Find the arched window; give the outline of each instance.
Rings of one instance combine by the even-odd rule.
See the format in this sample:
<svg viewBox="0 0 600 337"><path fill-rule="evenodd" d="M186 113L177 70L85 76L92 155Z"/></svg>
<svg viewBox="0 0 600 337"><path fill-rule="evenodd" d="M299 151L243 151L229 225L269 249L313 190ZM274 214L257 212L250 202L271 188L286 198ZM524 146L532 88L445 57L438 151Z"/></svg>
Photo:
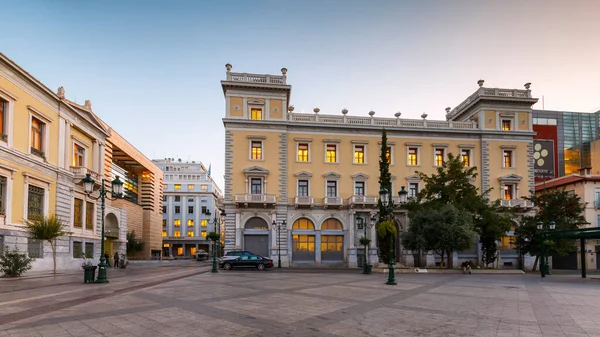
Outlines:
<svg viewBox="0 0 600 337"><path fill-rule="evenodd" d="M314 225L312 221L306 218L300 218L293 223L293 225L292 229L295 230L315 230Z"/></svg>
<svg viewBox="0 0 600 337"><path fill-rule="evenodd" d="M339 220L332 218L328 219L322 224L322 230L343 230L343 228L342 224Z"/></svg>

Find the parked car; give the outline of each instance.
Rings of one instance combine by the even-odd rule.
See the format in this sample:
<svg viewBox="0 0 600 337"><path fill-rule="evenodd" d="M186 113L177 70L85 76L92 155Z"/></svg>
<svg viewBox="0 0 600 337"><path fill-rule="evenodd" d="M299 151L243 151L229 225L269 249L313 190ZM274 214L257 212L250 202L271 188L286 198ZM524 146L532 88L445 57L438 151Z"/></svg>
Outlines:
<svg viewBox="0 0 600 337"><path fill-rule="evenodd" d="M194 254L195 258L197 261L206 260L209 258L209 254L205 251L201 249L198 249Z"/></svg>
<svg viewBox="0 0 600 337"><path fill-rule="evenodd" d="M252 252L240 250L236 251L230 251L226 253L223 257L223 260L232 259L243 256L256 256Z"/></svg>
<svg viewBox="0 0 600 337"><path fill-rule="evenodd" d="M252 255L245 255L233 257L219 261L219 267L224 269L229 270L233 268L255 268L261 271L273 267L273 261L264 257L256 255L250 254Z"/></svg>

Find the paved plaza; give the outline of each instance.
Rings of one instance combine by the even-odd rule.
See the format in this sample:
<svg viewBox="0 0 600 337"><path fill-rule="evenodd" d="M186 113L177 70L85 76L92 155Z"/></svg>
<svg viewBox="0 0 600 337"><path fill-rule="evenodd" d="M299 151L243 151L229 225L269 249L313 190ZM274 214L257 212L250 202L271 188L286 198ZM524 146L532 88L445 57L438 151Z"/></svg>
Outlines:
<svg viewBox="0 0 600 337"><path fill-rule="evenodd" d="M397 274L398 286L385 286L386 274L361 275L359 270L345 271L313 271L270 270L265 272L251 271L222 271L212 275L207 264L189 263L184 265L133 270L125 274L120 270L110 272L111 283L106 285L82 284L79 276L65 276L63 281L51 278L0 281L0 336L244 336L251 337L266 336L508 336L600 336L600 280L592 278L583 280L574 275L554 275L543 280L534 275Z"/></svg>

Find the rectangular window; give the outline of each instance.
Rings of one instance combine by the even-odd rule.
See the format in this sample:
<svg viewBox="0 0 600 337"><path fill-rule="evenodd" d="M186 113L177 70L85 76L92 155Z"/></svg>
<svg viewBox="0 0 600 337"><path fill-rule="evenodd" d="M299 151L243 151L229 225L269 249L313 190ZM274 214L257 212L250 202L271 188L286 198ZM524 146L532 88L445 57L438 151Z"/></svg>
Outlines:
<svg viewBox="0 0 600 337"><path fill-rule="evenodd" d="M180 214L180 206L175 206L174 209L174 213L176 214Z"/></svg>
<svg viewBox="0 0 600 337"><path fill-rule="evenodd" d="M207 227L207 219L202 219L201 222L201 227Z"/></svg>
<svg viewBox="0 0 600 337"><path fill-rule="evenodd" d="M417 196L419 192L419 184L417 183L409 183L408 190L408 197L413 197L413 198L417 197Z"/></svg>
<svg viewBox="0 0 600 337"><path fill-rule="evenodd" d="M86 230L92 230L94 229L93 225L94 213L94 203L87 201L86 202L86 214L85 218L86 218L85 226Z"/></svg>
<svg viewBox="0 0 600 337"><path fill-rule="evenodd" d="M409 147L408 150L408 165L411 166L415 166L419 165L418 158L418 154L419 148L417 147Z"/></svg>
<svg viewBox="0 0 600 337"><path fill-rule="evenodd" d="M188 190L191 191L195 189L195 185L193 184L188 184Z"/></svg>
<svg viewBox="0 0 600 337"><path fill-rule="evenodd" d="M83 200L76 198L74 200L74 227L77 228L82 228L83 226Z"/></svg>
<svg viewBox="0 0 600 337"><path fill-rule="evenodd" d="M254 120L262 120L262 109L258 108L251 108L251 119Z"/></svg>
<svg viewBox="0 0 600 337"><path fill-rule="evenodd" d="M29 185L28 192L28 210L27 219L32 220L34 216L44 216L44 202L45 190L36 186Z"/></svg>
<svg viewBox="0 0 600 337"><path fill-rule="evenodd" d="M42 241L37 240L29 238L28 239L28 253L29 257L34 258L43 258L43 245Z"/></svg>
<svg viewBox="0 0 600 337"><path fill-rule="evenodd" d="M181 235L181 231L179 230L175 230L174 232L174 236L176 237L180 237Z"/></svg>
<svg viewBox="0 0 600 337"><path fill-rule="evenodd" d="M461 158L464 166L466 167L470 167L471 165L471 150L467 149L461 149Z"/></svg>
<svg viewBox="0 0 600 337"><path fill-rule="evenodd" d="M77 241L73 241L73 248L72 252L73 254L73 258L83 258L83 249L82 242Z"/></svg>
<svg viewBox="0 0 600 337"><path fill-rule="evenodd" d="M187 236L189 237L193 237L194 235L194 231L192 230L188 230L187 232Z"/></svg>
<svg viewBox="0 0 600 337"><path fill-rule="evenodd" d="M192 219L188 219L187 222L187 226L189 227L193 227L194 225L194 220Z"/></svg>
<svg viewBox="0 0 600 337"><path fill-rule="evenodd" d="M167 231L166 230L162 230L162 237L166 237L167 235Z"/></svg>
<svg viewBox="0 0 600 337"><path fill-rule="evenodd" d="M298 196L308 196L308 180L299 180L298 183Z"/></svg>
<svg viewBox="0 0 600 337"><path fill-rule="evenodd" d="M175 190L180 190L181 188L181 184L175 184L174 187Z"/></svg>
<svg viewBox="0 0 600 337"><path fill-rule="evenodd" d="M337 181L327 181L327 189L326 193L327 197L336 197L337 195Z"/></svg>
<svg viewBox="0 0 600 337"><path fill-rule="evenodd" d="M365 195L365 182L360 182L356 181L358 182L354 182L354 195L358 195L363 196Z"/></svg>
<svg viewBox="0 0 600 337"><path fill-rule="evenodd" d="M309 160L309 144L307 143L299 143L298 146L298 159L296 159L300 162L308 162Z"/></svg>
<svg viewBox="0 0 600 337"><path fill-rule="evenodd" d="M77 144L74 144L73 151L73 166L77 167L81 167L85 166L84 160L85 156L85 149Z"/></svg>
<svg viewBox="0 0 600 337"><path fill-rule="evenodd" d="M326 162L329 163L337 163L337 145L335 144L327 144L326 147Z"/></svg>
<svg viewBox="0 0 600 337"><path fill-rule="evenodd" d="M8 106L8 102L5 101L0 99L0 135L2 135L1 140L6 141L7 129L8 129L6 125L5 125L7 118Z"/></svg>
<svg viewBox="0 0 600 337"><path fill-rule="evenodd" d="M44 145L45 147L44 141L45 123L34 117L32 117L31 122L31 145L30 143L31 153L40 156L44 156Z"/></svg>
<svg viewBox="0 0 600 337"><path fill-rule="evenodd" d="M6 215L7 194L7 178L3 176L0 176L0 215ZM4 253L2 251L0 254Z"/></svg>
<svg viewBox="0 0 600 337"><path fill-rule="evenodd" d="M201 206L201 213L204 214L205 214L207 210L207 206Z"/></svg>
<svg viewBox="0 0 600 337"><path fill-rule="evenodd" d="M167 219L162 219L162 225L164 228L167 224Z"/></svg>
<svg viewBox="0 0 600 337"><path fill-rule="evenodd" d="M162 200L164 202L168 201L167 200L167 196L165 195L163 195Z"/></svg>
<svg viewBox="0 0 600 337"><path fill-rule="evenodd" d="M176 227L180 227L181 225L181 220L179 219L175 219L174 222L174 226Z"/></svg>
<svg viewBox="0 0 600 337"><path fill-rule="evenodd" d="M263 159L262 150L262 141L251 141L251 159L254 160L261 160Z"/></svg>
<svg viewBox="0 0 600 337"><path fill-rule="evenodd" d="M201 200L202 203L206 203L207 202L207 198L206 197L202 197Z"/></svg>
<svg viewBox="0 0 600 337"><path fill-rule="evenodd" d="M445 150L442 148L436 148L434 149L435 155L435 166L443 166L444 162Z"/></svg>
<svg viewBox="0 0 600 337"><path fill-rule="evenodd" d="M194 207L192 206L188 206L188 214L190 214L194 213Z"/></svg>
<svg viewBox="0 0 600 337"><path fill-rule="evenodd" d="M92 258L94 255L94 243L92 242L86 242L85 245L85 256L88 258Z"/></svg>
<svg viewBox="0 0 600 337"><path fill-rule="evenodd" d="M387 146L386 151L386 157L388 164L392 164L392 148L391 146Z"/></svg>
<svg viewBox="0 0 600 337"><path fill-rule="evenodd" d="M180 202L181 200L181 196L174 196L174 202Z"/></svg>
<svg viewBox="0 0 600 337"><path fill-rule="evenodd" d="M258 178L252 178L251 181L251 194L262 194L262 180Z"/></svg>
<svg viewBox="0 0 600 337"><path fill-rule="evenodd" d="M201 190L203 191L207 191L208 189L208 185L204 184L202 185L201 186Z"/></svg>
<svg viewBox="0 0 600 337"><path fill-rule="evenodd" d="M162 206L162 213L165 214L167 213L167 206Z"/></svg>
<svg viewBox="0 0 600 337"><path fill-rule="evenodd" d="M504 131L508 131L512 130L512 125L511 120L502 120L502 130Z"/></svg>
<svg viewBox="0 0 600 337"><path fill-rule="evenodd" d="M205 238L207 236L207 232L205 231L201 231L201 236Z"/></svg>
<svg viewBox="0 0 600 337"><path fill-rule="evenodd" d="M504 150L503 153L503 167L513 167L512 154L513 152L509 150Z"/></svg>
<svg viewBox="0 0 600 337"><path fill-rule="evenodd" d="M192 197L191 197L187 199L188 203L193 203L194 202L194 198Z"/></svg>
<svg viewBox="0 0 600 337"><path fill-rule="evenodd" d="M354 148L354 163L360 164L364 164L365 156L364 158L365 152L365 146L363 145L355 145Z"/></svg>
<svg viewBox="0 0 600 337"><path fill-rule="evenodd" d="M514 185L505 185L504 188L504 200L511 200L515 199L514 196Z"/></svg>

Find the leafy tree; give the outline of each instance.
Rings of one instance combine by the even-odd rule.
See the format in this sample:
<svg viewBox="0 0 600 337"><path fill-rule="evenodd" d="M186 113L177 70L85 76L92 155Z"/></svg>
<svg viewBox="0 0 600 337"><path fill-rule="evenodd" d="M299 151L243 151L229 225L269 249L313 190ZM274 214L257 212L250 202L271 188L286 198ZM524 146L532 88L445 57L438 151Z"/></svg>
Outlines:
<svg viewBox="0 0 600 337"><path fill-rule="evenodd" d="M19 277L24 273L32 268L32 263L35 259L27 257L27 254L19 253L17 246L11 253L7 247L3 255L0 255L0 270L5 277Z"/></svg>
<svg viewBox="0 0 600 337"><path fill-rule="evenodd" d="M445 259L449 262L445 266L452 266L450 257L452 252L470 248L474 241L477 235L473 227L473 218L471 214L450 204L423 208L410 214L410 218L411 222L408 231L402 235L402 241L404 246L412 250L430 250L435 252L440 255L443 268Z"/></svg>
<svg viewBox="0 0 600 337"><path fill-rule="evenodd" d="M520 225L515 229L515 244L518 251L522 254L529 254L536 257L532 271L535 271L538 263L541 247L537 227L537 222L541 221L546 224L554 221L556 225L556 230L561 230L576 229L587 224L583 212L585 211L586 203L582 202L579 196L561 189L543 190L540 194L525 199L532 201L536 206L538 210L535 216L524 216ZM560 240L556 241L548 240L545 242L548 254L549 255L563 256L576 251L576 247L573 243L573 240Z"/></svg>
<svg viewBox="0 0 600 337"><path fill-rule="evenodd" d="M132 254L132 258L134 258L135 254L135 252L139 252L143 250L145 245L145 244L142 238L137 237L134 230L131 231L126 234L127 243L127 247L126 245L127 252L131 252Z"/></svg>
<svg viewBox="0 0 600 337"><path fill-rule="evenodd" d="M392 205L387 207L393 207L392 198L393 192L391 189L391 174L389 170L389 164L387 150L387 134L385 129L383 129L382 134L381 147L379 163L379 185L389 191L390 199L388 202ZM378 231L376 232L378 233L377 237L380 257L382 261L389 261L390 238L384 235L389 235L389 231ZM387 209L383 204L381 200L378 201L379 213L383 217L379 219L378 228L385 219L384 218L387 214Z"/></svg>
<svg viewBox="0 0 600 337"><path fill-rule="evenodd" d="M70 233L64 230L64 223L54 214L47 217L39 215L33 216L32 219L24 221L25 227L31 238L40 241L47 241L50 245L52 251L53 263L53 271L56 275L56 253L55 240L60 237L70 234Z"/></svg>

